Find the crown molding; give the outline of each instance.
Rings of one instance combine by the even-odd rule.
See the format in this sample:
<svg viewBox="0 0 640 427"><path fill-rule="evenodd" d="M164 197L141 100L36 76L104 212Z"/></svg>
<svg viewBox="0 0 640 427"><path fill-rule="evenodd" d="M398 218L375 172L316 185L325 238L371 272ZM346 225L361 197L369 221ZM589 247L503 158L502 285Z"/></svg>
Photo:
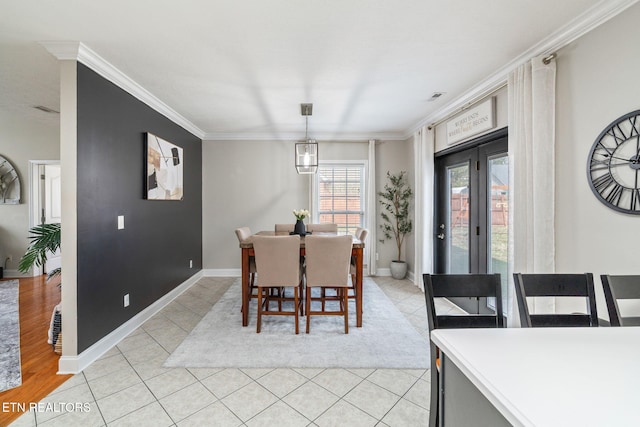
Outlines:
<svg viewBox="0 0 640 427"><path fill-rule="evenodd" d="M193 134L201 140L206 133L191 122L166 104L88 47L80 42L50 41L44 41L39 43L55 57L60 60L75 60L85 65L103 77L132 95L147 105Z"/></svg>
<svg viewBox="0 0 640 427"><path fill-rule="evenodd" d="M466 108L497 90L506 83L509 73L522 64L537 56L552 53L574 41L630 7L640 0L602 0L546 38L537 43L497 71L466 91L460 96L439 110L431 114L416 124L405 135L406 139L422 127L437 122Z"/></svg>
<svg viewBox="0 0 640 427"><path fill-rule="evenodd" d="M45 49L59 60L77 60L79 54L81 42L61 41L43 41L39 43L45 48Z"/></svg>
<svg viewBox="0 0 640 427"><path fill-rule="evenodd" d="M266 133L236 133L212 132L204 134L203 140L218 141L283 141L285 140L296 141L305 139L300 132L274 132L270 134ZM402 133L394 133L390 132L378 133L347 133L325 132L314 132L312 137L320 143L332 141L349 141L366 142L372 139L384 141L402 141L408 138Z"/></svg>

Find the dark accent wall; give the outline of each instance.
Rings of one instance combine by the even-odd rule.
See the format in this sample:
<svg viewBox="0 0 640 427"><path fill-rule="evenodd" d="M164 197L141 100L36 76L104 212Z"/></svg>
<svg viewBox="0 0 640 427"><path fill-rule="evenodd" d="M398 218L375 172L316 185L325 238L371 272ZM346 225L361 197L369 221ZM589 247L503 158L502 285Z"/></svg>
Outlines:
<svg viewBox="0 0 640 427"><path fill-rule="evenodd" d="M201 140L79 62L78 68L77 191L77 235L78 265L77 291L78 323L78 353L82 352L183 282L202 268L202 159ZM150 132L184 149L184 196L182 201L157 201L144 199L145 179L145 132ZM117 215L125 215L125 229L117 230ZM125 308L122 303L125 294L130 294L130 306ZM193 268L189 268L189 260L193 260Z"/></svg>

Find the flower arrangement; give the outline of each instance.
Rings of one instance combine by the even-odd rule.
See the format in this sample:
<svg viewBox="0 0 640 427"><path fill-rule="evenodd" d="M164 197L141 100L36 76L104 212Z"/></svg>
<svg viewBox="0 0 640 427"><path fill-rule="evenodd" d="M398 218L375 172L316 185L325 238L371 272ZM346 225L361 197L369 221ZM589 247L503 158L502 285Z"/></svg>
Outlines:
<svg viewBox="0 0 640 427"><path fill-rule="evenodd" d="M307 209L300 209L298 210L293 210L293 213L297 220L302 220L311 214L309 212Z"/></svg>

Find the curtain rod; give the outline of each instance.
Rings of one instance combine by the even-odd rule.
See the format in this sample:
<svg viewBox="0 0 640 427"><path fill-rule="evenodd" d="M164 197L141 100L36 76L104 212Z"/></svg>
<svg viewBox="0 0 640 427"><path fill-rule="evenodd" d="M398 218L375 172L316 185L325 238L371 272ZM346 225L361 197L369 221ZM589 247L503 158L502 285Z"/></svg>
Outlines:
<svg viewBox="0 0 640 427"><path fill-rule="evenodd" d="M555 52L552 52L552 53L545 57L542 61L545 65L548 65L551 61L555 59L557 55Z"/></svg>
<svg viewBox="0 0 640 427"><path fill-rule="evenodd" d="M507 86L507 81L505 81L487 93L477 97L473 99L466 104L462 107L446 115L442 118L432 123L428 127L428 131L452 117L471 107L473 105L481 100L486 98L494 94L501 89ZM542 59L542 61L546 66L553 60L557 57L556 51L552 53Z"/></svg>

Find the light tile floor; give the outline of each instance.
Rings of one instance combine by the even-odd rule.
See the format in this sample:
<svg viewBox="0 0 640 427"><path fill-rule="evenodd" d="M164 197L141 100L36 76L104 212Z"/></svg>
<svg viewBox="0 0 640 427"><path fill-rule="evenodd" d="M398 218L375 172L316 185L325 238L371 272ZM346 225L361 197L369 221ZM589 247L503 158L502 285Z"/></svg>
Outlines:
<svg viewBox="0 0 640 427"><path fill-rule="evenodd" d="M189 426L392 426L425 426L428 420L430 387L429 370L393 369L207 369L164 368L163 363L235 280L235 278L204 278L81 373L74 376L44 399L41 404L59 404L51 410L28 412L13 423L13 427L28 426L134 426L138 427ZM424 294L409 281L400 281L387 277L374 277L376 283L423 336L428 337ZM87 403L83 410L65 411L60 404ZM436 307L438 312L449 312L456 309L444 302Z"/></svg>

